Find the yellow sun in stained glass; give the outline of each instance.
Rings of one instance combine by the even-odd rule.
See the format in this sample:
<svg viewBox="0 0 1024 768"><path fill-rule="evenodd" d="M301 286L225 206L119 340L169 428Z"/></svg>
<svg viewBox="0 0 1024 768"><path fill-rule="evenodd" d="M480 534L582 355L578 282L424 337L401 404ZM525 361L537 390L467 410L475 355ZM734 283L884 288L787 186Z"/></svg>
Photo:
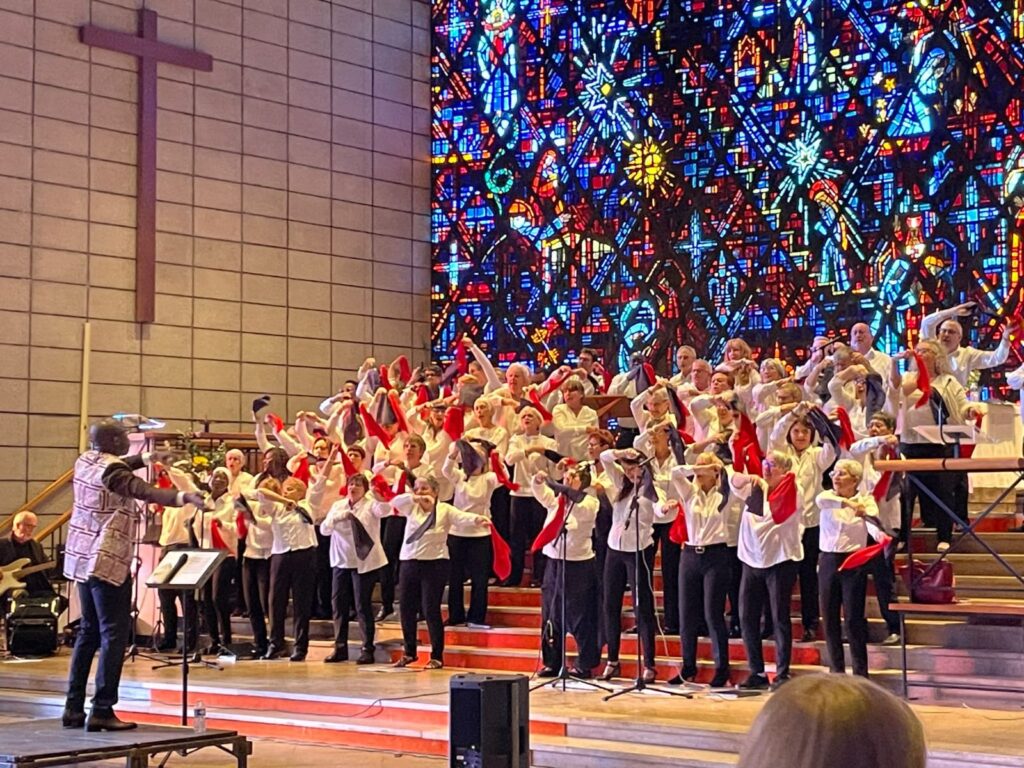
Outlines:
<svg viewBox="0 0 1024 768"><path fill-rule="evenodd" d="M628 146L628 159L625 167L629 179L643 189L647 194L666 193L670 190L673 175L668 166L664 149L654 138L646 137L640 141Z"/></svg>

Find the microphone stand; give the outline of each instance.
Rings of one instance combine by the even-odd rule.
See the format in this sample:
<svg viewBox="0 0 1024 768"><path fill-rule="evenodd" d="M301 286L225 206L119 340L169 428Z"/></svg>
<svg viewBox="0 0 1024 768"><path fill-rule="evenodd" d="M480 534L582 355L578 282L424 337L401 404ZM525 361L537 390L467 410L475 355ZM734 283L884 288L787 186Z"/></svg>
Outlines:
<svg viewBox="0 0 1024 768"><path fill-rule="evenodd" d="M566 611L567 556L567 550L568 518L576 504L573 503L566 515L557 538L561 540L560 544L561 560L559 595L560 605L561 635L561 665L558 675L554 678L533 686L530 691L545 687L557 688L560 682L562 692L566 691L567 681L571 680L578 684L609 693L612 689L592 681L570 674L567 658L567 645L568 631Z"/></svg>
<svg viewBox="0 0 1024 768"><path fill-rule="evenodd" d="M634 483L633 493L630 503L630 511L624 527L628 528L631 518L633 521L635 538L634 554L635 576L632 591L635 611L639 622L640 598L639 586L641 575L641 563L639 507L639 495L641 479ZM638 629L637 640L637 672L634 684L603 697L603 701L608 701L614 698L628 693L637 692L641 693L647 689L668 695L689 698L694 697L691 693L684 691L675 691L654 686L645 682L643 678L643 645L642 638ZM654 459L649 459L640 465L645 467ZM651 597L653 610L654 595L652 590Z"/></svg>

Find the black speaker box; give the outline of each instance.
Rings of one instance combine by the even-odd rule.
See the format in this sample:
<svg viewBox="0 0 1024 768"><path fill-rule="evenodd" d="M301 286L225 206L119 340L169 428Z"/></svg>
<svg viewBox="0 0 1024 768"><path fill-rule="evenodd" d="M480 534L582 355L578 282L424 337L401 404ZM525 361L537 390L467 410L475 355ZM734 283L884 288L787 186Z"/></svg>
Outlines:
<svg viewBox="0 0 1024 768"><path fill-rule="evenodd" d="M20 598L14 603L12 612L6 617L7 645L10 652L17 656L47 656L53 654L57 647L57 617L54 612L56 596L43 598Z"/></svg>
<svg viewBox="0 0 1024 768"><path fill-rule="evenodd" d="M493 675L461 674L450 677L450 726L449 765L456 768L529 768L529 699L528 678L521 675Z"/></svg>

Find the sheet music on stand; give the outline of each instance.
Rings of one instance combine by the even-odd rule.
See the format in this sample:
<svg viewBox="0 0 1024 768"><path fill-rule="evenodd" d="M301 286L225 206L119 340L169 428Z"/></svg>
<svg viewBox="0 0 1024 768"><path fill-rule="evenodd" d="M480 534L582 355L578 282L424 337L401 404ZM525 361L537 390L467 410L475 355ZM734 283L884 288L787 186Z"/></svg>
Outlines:
<svg viewBox="0 0 1024 768"><path fill-rule="evenodd" d="M946 424L941 426L935 425L918 426L914 428L915 432L930 443L940 445L960 445L958 446L985 444L996 441L985 432L972 425L960 425Z"/></svg>
<svg viewBox="0 0 1024 768"><path fill-rule="evenodd" d="M148 587L188 591L202 588L222 561L227 557L226 551L209 549L180 549L167 552L152 573L146 583Z"/></svg>

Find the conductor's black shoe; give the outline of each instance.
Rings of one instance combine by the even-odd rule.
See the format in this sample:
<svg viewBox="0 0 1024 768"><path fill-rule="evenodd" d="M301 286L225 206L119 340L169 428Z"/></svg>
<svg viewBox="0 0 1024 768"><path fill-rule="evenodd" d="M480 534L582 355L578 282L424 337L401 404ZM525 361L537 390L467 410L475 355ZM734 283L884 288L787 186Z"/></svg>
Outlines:
<svg viewBox="0 0 1024 768"><path fill-rule="evenodd" d="M290 661L295 662L301 662L306 660L307 652L303 650L295 650L289 658Z"/></svg>
<svg viewBox="0 0 1024 768"><path fill-rule="evenodd" d="M98 713L93 710L85 721L85 727L88 732L109 731L120 731L134 729L137 727L137 723L119 719L116 714L112 711Z"/></svg>
<svg viewBox="0 0 1024 768"><path fill-rule="evenodd" d="M751 674L742 682L737 687L743 690L767 690L769 687L769 682L767 677L763 674Z"/></svg>
<svg viewBox="0 0 1024 768"><path fill-rule="evenodd" d="M84 726L86 718L84 711L75 711L65 708L62 715L62 726L65 728L81 728Z"/></svg>
<svg viewBox="0 0 1024 768"><path fill-rule="evenodd" d="M327 664L345 662L349 660L347 648L336 648L332 653L325 657L323 661Z"/></svg>
<svg viewBox="0 0 1024 768"><path fill-rule="evenodd" d="M553 678L558 676L558 671L551 667L545 666L537 673L537 677L542 678Z"/></svg>
<svg viewBox="0 0 1024 768"><path fill-rule="evenodd" d="M282 657L285 653L284 649L271 643L268 647L266 652L263 657L263 659L268 660L276 659Z"/></svg>
<svg viewBox="0 0 1024 768"><path fill-rule="evenodd" d="M715 674L710 683L710 688L720 688L728 686L730 681L730 676L729 669L728 668L716 670Z"/></svg>

